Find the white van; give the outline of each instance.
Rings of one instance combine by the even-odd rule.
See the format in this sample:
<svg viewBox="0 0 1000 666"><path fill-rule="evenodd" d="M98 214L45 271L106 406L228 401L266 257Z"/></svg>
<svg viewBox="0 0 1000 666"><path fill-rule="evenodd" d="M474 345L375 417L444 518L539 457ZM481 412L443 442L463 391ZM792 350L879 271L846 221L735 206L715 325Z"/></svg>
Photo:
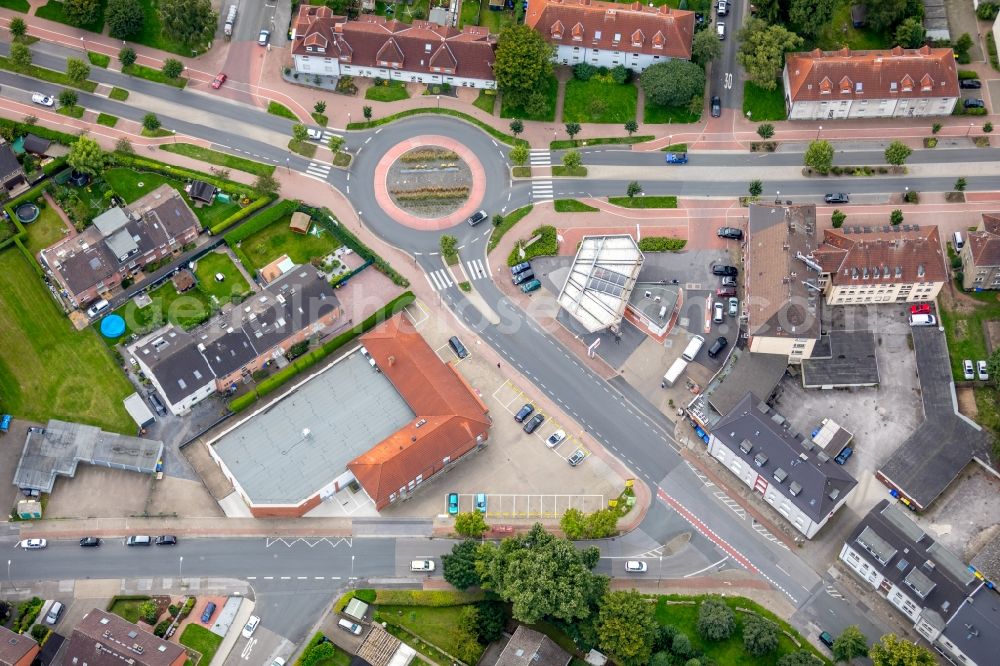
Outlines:
<svg viewBox="0 0 1000 666"><path fill-rule="evenodd" d="M925 314L912 314L909 319L910 326L935 326L937 323L935 315Z"/></svg>
<svg viewBox="0 0 1000 666"><path fill-rule="evenodd" d="M109 307L109 302L104 299L100 299L92 304L88 309L87 312L88 317L95 317L95 316Z"/></svg>
<svg viewBox="0 0 1000 666"><path fill-rule="evenodd" d="M435 563L431 560L412 560L410 567L411 571L416 572L433 572L435 569Z"/></svg>
<svg viewBox="0 0 1000 666"><path fill-rule="evenodd" d="M664 376L663 383L666 387L672 387L677 380L686 368L689 363L683 359L676 359Z"/></svg>
<svg viewBox="0 0 1000 666"><path fill-rule="evenodd" d="M690 341L682 354L682 358L692 363L702 347L705 341L704 337L697 335Z"/></svg>
<svg viewBox="0 0 1000 666"><path fill-rule="evenodd" d="M953 241L954 247L956 251L961 250L964 245L964 240L960 231L954 232Z"/></svg>

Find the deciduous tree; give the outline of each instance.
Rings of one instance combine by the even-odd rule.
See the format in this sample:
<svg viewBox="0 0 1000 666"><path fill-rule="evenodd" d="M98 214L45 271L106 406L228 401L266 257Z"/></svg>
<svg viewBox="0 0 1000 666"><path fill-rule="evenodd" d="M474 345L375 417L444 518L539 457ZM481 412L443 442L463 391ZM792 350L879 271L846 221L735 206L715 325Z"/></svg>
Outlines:
<svg viewBox="0 0 1000 666"><path fill-rule="evenodd" d="M304 124L300 123L295 123L292 127L292 136L295 141L302 142L306 141L308 138L308 128Z"/></svg>
<svg viewBox="0 0 1000 666"><path fill-rule="evenodd" d="M703 69L692 62L679 59L674 59L669 61L651 65L642 74L640 80L647 98L656 104L663 106L686 106L694 96L702 95L705 85L705 77Z"/></svg>
<svg viewBox="0 0 1000 666"><path fill-rule="evenodd" d="M95 176L102 172L104 165L104 154L97 141L85 136L80 136L71 146L66 162L77 171Z"/></svg>
<svg viewBox="0 0 1000 666"><path fill-rule="evenodd" d="M150 131L154 131L160 128L161 124L157 116L153 113L148 113L144 115L142 122L144 129Z"/></svg>
<svg viewBox="0 0 1000 666"><path fill-rule="evenodd" d="M631 181L628 185L626 191L626 197L633 198L642 193L643 190L640 184L636 181Z"/></svg>
<svg viewBox="0 0 1000 666"><path fill-rule="evenodd" d="M510 122L509 127L512 134L516 137L523 132L524 128L523 121L516 119Z"/></svg>
<svg viewBox="0 0 1000 666"><path fill-rule="evenodd" d="M789 7L789 18L798 33L811 37L817 36L829 22L837 3L833 0L791 0Z"/></svg>
<svg viewBox="0 0 1000 666"><path fill-rule="evenodd" d="M763 190L763 185L762 180L756 179L750 182L748 189L749 194L753 197L756 198L760 196Z"/></svg>
<svg viewBox="0 0 1000 666"><path fill-rule="evenodd" d="M79 26L89 24L97 20L100 8L100 2L97 0L64 0L63 5L63 9L66 16L74 21L74 25Z"/></svg>
<svg viewBox="0 0 1000 666"><path fill-rule="evenodd" d="M906 16L907 4L907 0L879 0L879 2L873 2L867 11L866 20L869 27L873 30L879 32L883 32L895 25Z"/></svg>
<svg viewBox="0 0 1000 666"><path fill-rule="evenodd" d="M842 227L847 215L838 209L835 209L831 215L831 220L833 228L838 228Z"/></svg>
<svg viewBox="0 0 1000 666"><path fill-rule="evenodd" d="M921 646L900 638L893 634L886 634L877 642L872 645L868 653L874 666L935 666L937 660L929 650Z"/></svg>
<svg viewBox="0 0 1000 666"><path fill-rule="evenodd" d="M834 154L833 146L827 140L814 140L808 146L804 156L804 164L824 174L828 172L832 166Z"/></svg>
<svg viewBox="0 0 1000 666"><path fill-rule="evenodd" d="M585 532L586 527L584 514L581 510L574 508L569 508L563 514L560 519L560 528L568 539L575 540L582 538Z"/></svg>
<svg viewBox="0 0 1000 666"><path fill-rule="evenodd" d="M498 87L508 101L515 106L524 107L532 93L541 89L552 75L553 68L551 60L553 49L536 30L526 25L517 25L504 28L497 39L497 46L494 64L494 74Z"/></svg>
<svg viewBox="0 0 1000 666"><path fill-rule="evenodd" d="M124 66L129 66L135 63L137 55L134 49L130 47L124 46L120 50L118 56L120 63Z"/></svg>
<svg viewBox="0 0 1000 666"><path fill-rule="evenodd" d="M512 603L512 617L529 625L547 617L568 622L589 618L592 608L607 589L608 580L604 576L593 574L590 569L601 555L596 547L579 552L569 540L558 538L546 532L540 524L535 524L529 533L502 541L498 546L488 542L480 546L477 568L484 588L493 591L503 600Z"/></svg>
<svg viewBox="0 0 1000 666"><path fill-rule="evenodd" d="M918 48L924 44L926 40L926 31L921 20L911 17L902 21L896 29L895 34L895 40L897 44L905 48Z"/></svg>
<svg viewBox="0 0 1000 666"><path fill-rule="evenodd" d="M207 44L214 36L217 20L217 15L212 9L210 0L159 0L159 11L164 34L170 38L188 46Z"/></svg>
<svg viewBox="0 0 1000 666"><path fill-rule="evenodd" d="M477 571L476 565L478 545L476 541L469 539L454 545L451 554L443 555L442 559L443 575L444 579L459 590L463 590L480 584L480 577Z"/></svg>
<svg viewBox="0 0 1000 666"><path fill-rule="evenodd" d="M912 153L912 150L905 144L898 140L893 140L884 152L884 156L887 163L896 166L901 166Z"/></svg>
<svg viewBox="0 0 1000 666"><path fill-rule="evenodd" d="M856 657L866 656L868 652L867 639L860 629L857 625L851 625L844 629L834 641L832 648L832 652L837 660L849 662Z"/></svg>
<svg viewBox="0 0 1000 666"><path fill-rule="evenodd" d="M579 123L575 122L569 122L565 124L565 130L571 141L582 129Z"/></svg>
<svg viewBox="0 0 1000 666"><path fill-rule="evenodd" d="M528 160L529 154L528 148L523 145L516 145L509 152L509 156L512 163L517 166L522 166Z"/></svg>
<svg viewBox="0 0 1000 666"><path fill-rule="evenodd" d="M182 62L173 58L169 58L165 60L161 69L162 73L169 78L174 79L178 78L184 70L184 66Z"/></svg>
<svg viewBox="0 0 1000 666"><path fill-rule="evenodd" d="M630 137L638 130L639 126L636 120L633 119L628 121L624 124L624 128Z"/></svg>
<svg viewBox="0 0 1000 666"><path fill-rule="evenodd" d="M797 650L781 657L777 662L777 666L822 666L824 662L807 650Z"/></svg>
<svg viewBox="0 0 1000 666"><path fill-rule="evenodd" d="M657 623L654 615L655 605L651 604L637 592L633 590L609 592L601 599L596 628L601 650L613 656L616 662L625 666L646 666L651 658L653 640L657 630Z"/></svg>
<svg viewBox="0 0 1000 666"><path fill-rule="evenodd" d="M890 224L894 226L901 224L903 221L904 217L903 213L901 209L894 209L890 215Z"/></svg>
<svg viewBox="0 0 1000 666"><path fill-rule="evenodd" d="M19 69L24 69L30 66L32 61L32 55L30 49L24 44L20 42L16 42L11 44L9 52L9 57L12 64Z"/></svg>
<svg viewBox="0 0 1000 666"><path fill-rule="evenodd" d="M479 538L488 528L482 513L478 511L472 511L458 514L455 519L455 531L462 536ZM456 237L448 235L443 235L440 240L440 244L442 253L446 257L453 257L457 255L457 241Z"/></svg>
<svg viewBox="0 0 1000 666"><path fill-rule="evenodd" d="M271 174L259 174L251 186L257 197L276 194L280 191L280 181Z"/></svg>
<svg viewBox="0 0 1000 666"><path fill-rule="evenodd" d="M441 253L446 259L454 258L458 255L457 244L457 239L454 235L444 234L439 238L439 245ZM474 516L478 514L481 522L483 516L478 512L474 511L458 515L456 518L456 531L462 534L467 527L473 527L472 523L475 519ZM459 531L460 526L464 531ZM474 535L467 534L469 537Z"/></svg>
<svg viewBox="0 0 1000 666"><path fill-rule="evenodd" d="M711 61L718 58L722 55L722 44L713 30L702 30L695 33L692 42L692 60L697 64L703 68Z"/></svg>
<svg viewBox="0 0 1000 666"><path fill-rule="evenodd" d="M785 53L800 48L804 40L794 33L779 25L769 25L760 19L750 18L739 32L738 38L740 43L737 55L738 61L744 68L750 81L765 90L774 90L783 67Z"/></svg>
<svg viewBox="0 0 1000 666"><path fill-rule="evenodd" d="M730 637L735 629L735 618L733 610L720 599L710 597L701 602L699 609L696 627L699 634L704 640L721 641Z"/></svg>
<svg viewBox="0 0 1000 666"><path fill-rule="evenodd" d="M747 616L743 623L743 639L744 649L750 654L758 657L774 652L778 646L778 626L773 622L760 616L751 614Z"/></svg>
<svg viewBox="0 0 1000 666"><path fill-rule="evenodd" d="M501 603L493 601L482 601L477 604L478 613L476 629L476 633L480 641L487 644L499 639L502 635L506 622L506 616L504 607Z"/></svg>
<svg viewBox="0 0 1000 666"><path fill-rule="evenodd" d="M582 163L582 156L577 150L569 150L563 154L562 160L563 164L566 168L571 170L580 167Z"/></svg>
<svg viewBox="0 0 1000 666"><path fill-rule="evenodd" d="M58 98L59 107L71 107L76 105L78 100L78 96L76 92L72 90L65 89L59 93Z"/></svg>
<svg viewBox="0 0 1000 666"><path fill-rule="evenodd" d="M314 111L319 114L323 114L325 112L327 105L325 101L319 99L314 105Z"/></svg>
<svg viewBox="0 0 1000 666"><path fill-rule="evenodd" d="M117 39L126 39L140 32L143 26L145 18L142 3L134 0L109 0L105 13L106 21L109 27L109 35Z"/></svg>
<svg viewBox="0 0 1000 666"><path fill-rule="evenodd" d="M967 181L965 177L959 177L955 182L954 187L955 191L964 192L967 187Z"/></svg>
<svg viewBox="0 0 1000 666"><path fill-rule="evenodd" d="M66 75L74 83L78 84L86 80L90 74L90 66L81 59L70 57L67 61Z"/></svg>
<svg viewBox="0 0 1000 666"><path fill-rule="evenodd" d="M369 105L363 105L363 115L366 121L370 121L372 118L372 107Z"/></svg>
<svg viewBox="0 0 1000 666"><path fill-rule="evenodd" d="M345 141L344 137L337 135L331 135L328 141L328 147L335 155L339 153L343 147Z"/></svg>

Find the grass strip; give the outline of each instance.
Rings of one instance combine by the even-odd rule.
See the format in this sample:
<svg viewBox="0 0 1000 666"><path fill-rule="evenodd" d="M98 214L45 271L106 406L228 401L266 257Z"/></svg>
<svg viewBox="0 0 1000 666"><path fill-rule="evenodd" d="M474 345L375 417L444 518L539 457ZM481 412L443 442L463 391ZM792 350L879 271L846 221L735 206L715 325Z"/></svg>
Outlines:
<svg viewBox="0 0 1000 666"><path fill-rule="evenodd" d="M688 147L688 143L678 143L676 144L671 144L661 149L661 152L687 152Z"/></svg>
<svg viewBox="0 0 1000 666"><path fill-rule="evenodd" d="M145 79L150 81L183 89L188 84L188 79L183 77L171 78L165 75L162 71L138 64L134 64L122 67L122 72L127 75Z"/></svg>
<svg viewBox="0 0 1000 666"><path fill-rule="evenodd" d="M85 111L84 107L77 105L72 105L70 106L64 106L57 109L57 113L78 119L82 118Z"/></svg>
<svg viewBox="0 0 1000 666"><path fill-rule="evenodd" d="M493 250L497 246L504 235L511 229L522 219L532 211L533 205L529 205L515 210L502 217L501 223L495 227L490 237L488 244L488 252Z"/></svg>
<svg viewBox="0 0 1000 666"><path fill-rule="evenodd" d="M95 66L106 69L110 63L110 56L100 53L88 51L87 53L89 62Z"/></svg>
<svg viewBox="0 0 1000 666"><path fill-rule="evenodd" d="M115 100L120 101L124 101L128 99L129 95L129 91L118 87L113 87L109 94L109 98Z"/></svg>
<svg viewBox="0 0 1000 666"><path fill-rule="evenodd" d="M433 113L460 118L475 125L499 141L511 146L521 145L530 146L528 141L506 134L479 120L464 113L450 109L421 108L419 109L411 109L378 119L364 122L358 122L348 123L347 130L362 130L377 127L404 118L420 114Z"/></svg>
<svg viewBox="0 0 1000 666"><path fill-rule="evenodd" d="M665 196L638 196L633 198L627 197L609 197L608 202L614 205L626 208L641 209L667 208L677 208L677 197L672 195Z"/></svg>
<svg viewBox="0 0 1000 666"><path fill-rule="evenodd" d="M312 159L315 155L317 148L316 144L306 141L298 141L293 139L288 142L288 149L307 158Z"/></svg>
<svg viewBox="0 0 1000 666"><path fill-rule="evenodd" d="M556 212L567 213L594 212L600 211L599 209L583 203L574 199L559 199L554 201L554 208Z"/></svg>
<svg viewBox="0 0 1000 666"><path fill-rule="evenodd" d="M97 120L98 124L104 125L110 127L114 127L117 123L119 119L118 117L108 114L103 113L99 113Z"/></svg>
<svg viewBox="0 0 1000 666"><path fill-rule="evenodd" d="M588 172L586 167L582 166L574 167L568 167L561 165L552 165L552 175L555 177L586 177Z"/></svg>
<svg viewBox="0 0 1000 666"><path fill-rule="evenodd" d="M598 145L630 145L654 140L656 137L652 135L637 135L625 137L610 137L586 139L558 140L550 142L550 150L556 150Z"/></svg>
<svg viewBox="0 0 1000 666"><path fill-rule="evenodd" d="M276 166L262 163L221 152L186 143L164 144L159 147L165 151L189 157L212 164L242 171L256 175L273 175Z"/></svg>
<svg viewBox="0 0 1000 666"><path fill-rule="evenodd" d="M33 64L23 68L18 67L6 57L0 57L0 68L34 78L63 86L76 88L93 93L96 89L97 83L87 80L80 82L74 82L64 73L34 65Z"/></svg>
<svg viewBox="0 0 1000 666"><path fill-rule="evenodd" d="M159 128L154 130L150 130L144 127L141 131L141 135L145 137L152 138L159 138L163 137L172 136L173 132L169 130L163 128Z"/></svg>
<svg viewBox="0 0 1000 666"><path fill-rule="evenodd" d="M270 114L290 119L297 122L299 121L298 116L287 107L280 103L272 100L268 103L267 112Z"/></svg>

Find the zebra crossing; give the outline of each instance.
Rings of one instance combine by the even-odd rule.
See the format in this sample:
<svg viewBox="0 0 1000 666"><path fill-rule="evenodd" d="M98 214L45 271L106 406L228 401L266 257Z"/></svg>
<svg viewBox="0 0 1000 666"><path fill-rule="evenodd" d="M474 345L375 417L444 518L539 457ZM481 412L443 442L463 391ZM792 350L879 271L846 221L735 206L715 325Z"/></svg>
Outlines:
<svg viewBox="0 0 1000 666"><path fill-rule="evenodd" d="M453 286L454 283L451 277L450 271L442 268L425 274L426 277L431 287L436 291L441 291L450 287Z"/></svg>
<svg viewBox="0 0 1000 666"><path fill-rule="evenodd" d="M465 260L465 270L466 274L470 280L476 280L486 278L489 276L489 271L487 267L485 267L481 259Z"/></svg>
<svg viewBox="0 0 1000 666"><path fill-rule="evenodd" d="M322 136L320 141L323 145L327 145L330 139L334 136L342 136L337 133L327 130L322 130Z"/></svg>
<svg viewBox="0 0 1000 666"><path fill-rule="evenodd" d="M547 149L531 149L529 154L530 166L535 167L546 167L551 166L551 152Z"/></svg>
<svg viewBox="0 0 1000 666"><path fill-rule="evenodd" d="M540 200L553 199L553 185L551 180L532 180L532 200Z"/></svg>
<svg viewBox="0 0 1000 666"><path fill-rule="evenodd" d="M322 180L326 180L332 167L331 165L318 162L310 162L308 167L306 169L306 173Z"/></svg>

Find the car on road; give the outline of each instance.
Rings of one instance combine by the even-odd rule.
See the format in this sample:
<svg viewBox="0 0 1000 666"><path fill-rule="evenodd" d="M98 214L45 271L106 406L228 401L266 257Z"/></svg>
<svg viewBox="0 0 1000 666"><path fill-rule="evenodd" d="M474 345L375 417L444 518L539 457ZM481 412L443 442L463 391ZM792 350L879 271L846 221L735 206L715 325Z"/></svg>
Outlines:
<svg viewBox="0 0 1000 666"><path fill-rule="evenodd" d="M984 360L978 360L977 363L978 378L985 381L989 379L989 375L987 367L987 362Z"/></svg>
<svg viewBox="0 0 1000 666"><path fill-rule="evenodd" d="M55 625L58 621L65 607L60 601L54 601L45 618L45 622L50 625Z"/></svg>
<svg viewBox="0 0 1000 666"><path fill-rule="evenodd" d="M738 316L739 308L739 301L737 297L729 297L728 302L728 314L733 317Z"/></svg>
<svg viewBox="0 0 1000 666"><path fill-rule="evenodd" d="M214 602L208 602L201 616L201 623L208 623L211 619L212 615L216 612L217 606Z"/></svg>
<svg viewBox="0 0 1000 666"><path fill-rule="evenodd" d="M835 462L840 465L844 465L853 453L853 447L845 447L835 458Z"/></svg>
<svg viewBox="0 0 1000 666"><path fill-rule="evenodd" d="M227 79L227 75L220 72L214 79L211 84L213 89L219 89L224 84Z"/></svg>
<svg viewBox="0 0 1000 666"><path fill-rule="evenodd" d="M515 422L521 423L529 416L534 412L534 405L528 403L524 405L520 409L514 416Z"/></svg>
<svg viewBox="0 0 1000 666"><path fill-rule="evenodd" d="M560 429L552 433L546 440L546 446L549 448L554 448L560 444L566 437L565 431Z"/></svg>
<svg viewBox="0 0 1000 666"><path fill-rule="evenodd" d="M721 99L717 96L712 96L711 101L711 117L721 117Z"/></svg>
<svg viewBox="0 0 1000 666"><path fill-rule="evenodd" d="M832 635L825 631L820 633L819 638L820 641L829 648L832 648L835 639Z"/></svg>
<svg viewBox="0 0 1000 666"><path fill-rule="evenodd" d="M285 666L286 662L286 660L282 658L278 657L277 657L271 662L271 666Z"/></svg>
<svg viewBox="0 0 1000 666"><path fill-rule="evenodd" d="M488 504L487 501L487 495L484 493L477 493L475 497L475 505L474 503L475 510L481 513L486 513Z"/></svg>
<svg viewBox="0 0 1000 666"><path fill-rule="evenodd" d="M141 546L149 546L152 542L151 536L146 535L135 535L127 537L125 544L130 547Z"/></svg>
<svg viewBox="0 0 1000 666"><path fill-rule="evenodd" d="M968 98L963 101L963 105L965 109L974 108L985 108L985 104L983 99L979 98Z"/></svg>
<svg viewBox="0 0 1000 666"><path fill-rule="evenodd" d="M455 515L459 513L459 497L458 493L453 492L448 494L448 513L451 515Z"/></svg>
<svg viewBox="0 0 1000 666"><path fill-rule="evenodd" d="M910 315L923 315L930 314L931 310L930 303L922 303L914 304L910 306Z"/></svg>
<svg viewBox="0 0 1000 666"><path fill-rule="evenodd" d="M736 287L737 285L736 278L732 276L724 276L721 281L722 286L727 287Z"/></svg>
<svg viewBox="0 0 1000 666"><path fill-rule="evenodd" d="M162 535L156 537L154 541L156 545L177 545L177 537L173 535Z"/></svg>
<svg viewBox="0 0 1000 666"><path fill-rule="evenodd" d="M85 537L80 539L79 544L82 547L99 547L101 543L101 539L97 537Z"/></svg>
<svg viewBox="0 0 1000 666"><path fill-rule="evenodd" d="M631 560L625 562L625 571L632 573L643 573L647 571L648 567L646 562L642 561Z"/></svg>
<svg viewBox="0 0 1000 666"><path fill-rule="evenodd" d="M343 629L354 635L358 635L362 632L362 628L358 623L353 623L346 619L340 619L338 622L338 626Z"/></svg>
<svg viewBox="0 0 1000 666"><path fill-rule="evenodd" d="M523 431L528 434L531 434L544 422L545 418L543 414L537 413L523 425Z"/></svg>
<svg viewBox="0 0 1000 666"><path fill-rule="evenodd" d="M449 345L457 356L461 359L468 357L469 353L457 336L452 336L449 340Z"/></svg>
<svg viewBox="0 0 1000 666"><path fill-rule="evenodd" d="M711 267L712 274L718 276L735 276L738 274L738 270L735 266L716 264Z"/></svg>
<svg viewBox="0 0 1000 666"><path fill-rule="evenodd" d="M321 130L313 128L307 128L307 138L311 140L317 141L321 141L323 134Z"/></svg>
<svg viewBox="0 0 1000 666"><path fill-rule="evenodd" d="M414 572L433 572L435 569L435 564L433 560L423 559L416 560L412 560L410 566L410 570Z"/></svg>
<svg viewBox="0 0 1000 666"><path fill-rule="evenodd" d="M733 286L724 286L716 289L716 296L719 298L724 298L732 297L736 295L736 288Z"/></svg>
<svg viewBox="0 0 1000 666"><path fill-rule="evenodd" d="M262 46L266 46L268 44L270 33L268 30L261 30L258 37L257 43Z"/></svg>
<svg viewBox="0 0 1000 666"><path fill-rule="evenodd" d="M824 198L825 202L828 204L844 204L849 203L849 195L846 193L827 193Z"/></svg>
<svg viewBox="0 0 1000 666"><path fill-rule="evenodd" d="M965 89L981 89L982 85L981 81L977 79L966 79L959 81L960 88Z"/></svg>
<svg viewBox="0 0 1000 666"><path fill-rule="evenodd" d="M725 39L725 33L726 25L724 21L718 21L716 24L716 29L719 41ZM713 118L715 115L713 112Z"/></svg>
<svg viewBox="0 0 1000 666"><path fill-rule="evenodd" d="M728 345L728 340L723 336L719 336L709 349L707 353L709 357L714 358Z"/></svg>
<svg viewBox="0 0 1000 666"><path fill-rule="evenodd" d="M537 279L533 279L528 282L521 285L520 286L521 291L526 294L536 290L540 288L541 282Z"/></svg>
<svg viewBox="0 0 1000 666"><path fill-rule="evenodd" d="M717 10L717 16L725 16L729 14L728 0L719 0Z"/></svg>
<svg viewBox="0 0 1000 666"><path fill-rule="evenodd" d="M724 307L722 302L716 301L713 306L713 322L718 324L723 322L724 318Z"/></svg>
<svg viewBox="0 0 1000 666"><path fill-rule="evenodd" d="M513 285L517 286L535 278L533 271L529 269L518 274L512 277L512 281Z"/></svg>
<svg viewBox="0 0 1000 666"><path fill-rule="evenodd" d="M483 221L487 219L488 216L485 210L479 210L467 219L470 226L475 226Z"/></svg>
<svg viewBox="0 0 1000 666"><path fill-rule="evenodd" d="M510 268L512 277L522 272L529 270L531 266L530 262L526 261L527 262L522 262L515 265Z"/></svg>
<svg viewBox="0 0 1000 666"><path fill-rule="evenodd" d="M686 152L677 153L673 152L667 152L665 159L666 164L686 164L688 161L688 157Z"/></svg>
<svg viewBox="0 0 1000 666"><path fill-rule="evenodd" d="M972 360L967 359L963 361L964 377L967 380L971 380L975 378L974 366Z"/></svg>
<svg viewBox="0 0 1000 666"><path fill-rule="evenodd" d="M244 638L250 638L258 626L261 619L257 616L251 615L249 619L243 628L241 633Z"/></svg>
<svg viewBox="0 0 1000 666"><path fill-rule="evenodd" d="M586 453L581 449L577 449L566 461L572 466L576 466L580 464L586 457Z"/></svg>
<svg viewBox="0 0 1000 666"><path fill-rule="evenodd" d="M39 93L33 93L31 99L32 102L36 104L48 107L54 106L54 101L52 97Z"/></svg>
<svg viewBox="0 0 1000 666"><path fill-rule="evenodd" d="M743 234L742 229L730 227L723 227L718 229L717 236L721 238L740 240L743 238Z"/></svg>
<svg viewBox="0 0 1000 666"><path fill-rule="evenodd" d="M48 540L39 538L30 539L22 540L19 544L22 549L29 550L46 548Z"/></svg>

